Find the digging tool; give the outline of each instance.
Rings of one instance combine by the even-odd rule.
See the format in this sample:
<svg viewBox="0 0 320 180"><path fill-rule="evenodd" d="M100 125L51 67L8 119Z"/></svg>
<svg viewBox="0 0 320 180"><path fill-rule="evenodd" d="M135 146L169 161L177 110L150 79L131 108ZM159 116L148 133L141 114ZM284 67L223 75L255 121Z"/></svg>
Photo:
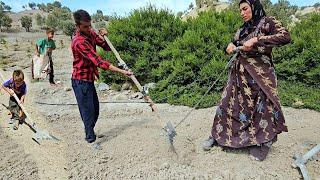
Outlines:
<svg viewBox="0 0 320 180"><path fill-rule="evenodd" d="M295 161L294 162L297 167L299 167L300 170L304 180L310 180L311 178L309 177L307 169L305 165L310 158L316 154L320 152L320 144L319 144L313 148L304 155L303 156L297 155L294 156Z"/></svg>
<svg viewBox="0 0 320 180"><path fill-rule="evenodd" d="M27 123L25 120L24 122L35 134L33 140L37 142L38 144L40 143L36 140L52 140L59 141L59 139L45 131L41 131L37 128L36 128L35 124L32 120L30 115L29 114L26 110L25 108L21 103L19 99L15 93L12 94L14 95L12 95L26 116L30 122L31 123ZM0 73L0 78L3 84L4 81L4 78L1 72ZM3 104L1 104L9 110L11 109Z"/></svg>
<svg viewBox="0 0 320 180"><path fill-rule="evenodd" d="M150 97L150 96L147 95L146 88L141 86L141 85L137 79L136 79L135 75L131 75L130 78L134 83L138 89L144 96L145 101L148 102L152 110L152 111L156 111L156 109L155 104ZM118 66L125 70L130 70L128 66L126 64L122 59L117 51L114 47L110 40L109 40L107 36L104 36L104 38L107 43L111 49L113 53L114 53L118 61L119 61Z"/></svg>
<svg viewBox="0 0 320 180"><path fill-rule="evenodd" d="M220 73L218 77L212 84L206 92L197 103L185 116L176 126L173 126L171 123L170 126L172 126L172 129L177 129L189 116L199 105L202 101L203 99L211 90L220 79L225 72L231 67L232 67L234 61L238 55L239 52L243 50L243 46L239 46L233 50L233 56L232 56L222 72ZM168 137L170 138L169 140L173 147L173 143L174 137L178 134L175 132L171 134L172 135Z"/></svg>
<svg viewBox="0 0 320 180"><path fill-rule="evenodd" d="M130 77L131 79L137 87L138 89L143 95L146 102L149 103L150 107L151 107L152 111L156 113L156 116L159 120L163 122L163 121L158 113L156 109L155 104L150 97L150 96L147 95L147 89L141 86L141 85L134 75L131 75ZM176 136L176 131L175 131L174 127L170 121L166 122L163 128L166 132L167 133L166 135L171 146L173 149L173 137ZM119 66L126 70L130 70L126 63L124 62L117 51L114 47L110 40L109 40L107 36L104 36L105 41L106 41L109 46L119 62Z"/></svg>

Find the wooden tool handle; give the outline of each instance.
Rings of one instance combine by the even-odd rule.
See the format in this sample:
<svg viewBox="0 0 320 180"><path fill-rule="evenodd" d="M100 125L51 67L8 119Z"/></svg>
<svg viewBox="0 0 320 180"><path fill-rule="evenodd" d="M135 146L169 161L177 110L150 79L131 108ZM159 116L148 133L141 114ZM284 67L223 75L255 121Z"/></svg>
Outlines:
<svg viewBox="0 0 320 180"><path fill-rule="evenodd" d="M109 40L107 36L104 36L104 38L107 43L112 51L115 55L118 61L122 64L126 65L126 64L122 59L117 51L114 47L110 40ZM143 88L139 82L134 75L131 75L130 77L131 79L137 87L140 92L143 92L144 91ZM145 98L145 101L149 103L151 108L152 108L152 111L155 111L156 110L155 105L151 98L150 97L145 95L144 100Z"/></svg>

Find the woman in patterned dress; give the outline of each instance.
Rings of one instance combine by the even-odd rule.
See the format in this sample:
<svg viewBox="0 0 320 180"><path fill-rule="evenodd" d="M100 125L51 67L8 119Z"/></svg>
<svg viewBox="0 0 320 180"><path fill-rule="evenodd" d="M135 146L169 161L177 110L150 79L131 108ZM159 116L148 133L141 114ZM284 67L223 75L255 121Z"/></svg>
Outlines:
<svg viewBox="0 0 320 180"><path fill-rule="evenodd" d="M227 83L222 94L222 98L217 109L209 139L203 142L203 146L204 150L208 150L215 144L222 146L234 148L242 148L249 147L250 154L257 160L261 161L265 159L271 146L277 139L277 135L284 131L287 132L285 121L281 108L277 91L277 81L274 67L272 61L272 48L276 46L281 46L287 44L291 41L290 35L286 29L274 17L267 17L262 5L259 0L241 0L239 4L240 12L243 19L244 23L237 32L235 36L234 41L230 43L226 50L230 55L237 46L243 46L242 50L238 55L229 72Z"/></svg>

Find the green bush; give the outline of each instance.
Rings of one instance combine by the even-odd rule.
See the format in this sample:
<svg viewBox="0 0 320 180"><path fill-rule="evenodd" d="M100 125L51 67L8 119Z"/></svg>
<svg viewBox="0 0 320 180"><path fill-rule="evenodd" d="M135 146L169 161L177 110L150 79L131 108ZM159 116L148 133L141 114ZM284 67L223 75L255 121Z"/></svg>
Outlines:
<svg viewBox="0 0 320 180"><path fill-rule="evenodd" d="M162 9L160 10L152 6L148 6L138 10L134 10L128 17L122 18L115 18L110 22L108 30L109 32L109 37L115 47L119 52L124 61L131 67L137 77L142 83L155 82L156 80L151 70L158 68L159 64L163 59L159 56L159 52L163 50L170 42L174 41L177 37L181 36L185 28L184 23L171 12ZM122 82L122 77L108 72L104 72L105 77L110 81L117 82L117 83ZM113 55L110 55L111 61L115 63L116 61Z"/></svg>
<svg viewBox="0 0 320 180"><path fill-rule="evenodd" d="M24 27L25 28L27 32L29 32L31 27L32 27L32 18L29 16L22 16L20 20L21 20L21 24L23 28Z"/></svg>
<svg viewBox="0 0 320 180"><path fill-rule="evenodd" d="M49 27L57 29L64 29L65 24L70 24L67 22L72 21L72 15L71 11L67 8L66 7L60 8L59 6L59 2L56 2L58 3L49 6L48 4L48 7L51 8L51 6L54 6L52 10L48 11L50 12L46 19L46 26Z"/></svg>
<svg viewBox="0 0 320 180"><path fill-rule="evenodd" d="M157 102L163 102L164 97L170 97L167 102L175 104L195 105L200 99L212 83L216 80L227 64L228 57L225 53L225 48L228 43L230 43L237 27L240 26L239 22L241 22L238 15L230 11L219 13L212 11L199 14L199 17L195 19L189 19L187 22L187 28L183 36L178 38L167 46L164 50L160 52L160 56L165 60L160 63L159 68L153 70L153 75L157 77L158 83L157 88L153 91L150 92ZM211 106L217 103L219 99L221 91L226 81L226 72L220 79L209 94L200 105L200 107L206 107ZM194 84L189 84L195 81L196 79L198 81ZM171 97L173 93L175 93L175 97ZM184 88L189 85L191 87Z"/></svg>
<svg viewBox="0 0 320 180"><path fill-rule="evenodd" d="M138 79L143 84L153 82L157 83L156 88L150 91L151 97L157 102L165 102L182 105L193 106L201 99L207 90L223 70L230 57L225 54L225 48L232 39L235 32L242 24L238 11L227 10L220 13L212 11L200 13L198 17L184 22L168 10L159 10L150 6L132 12L127 18L113 18L109 25L109 37L123 59L134 72ZM288 106L308 108L319 110L320 93L318 89L320 85L320 57L319 53L320 49L320 14L314 14L307 16L291 28L292 44L279 48L275 48L273 55L277 74L280 81L279 91L282 104ZM226 72L200 104L200 108L212 106L219 102L222 89L226 82ZM123 83L125 78L116 74L101 70L101 76L100 80L109 83ZM118 64L115 56L111 53L98 48L99 53L114 64ZM287 1L281 1L278 6L287 6ZM290 12L294 10L294 6Z"/></svg>
<svg viewBox="0 0 320 180"><path fill-rule="evenodd" d="M320 89L311 87L305 84L298 82L292 82L280 81L279 84L279 91L281 102L282 105L287 106L298 108L304 108L313 109L319 111L320 111Z"/></svg>
<svg viewBox="0 0 320 180"><path fill-rule="evenodd" d="M71 38L72 38L73 33L74 34L76 27L75 28L75 23L73 21L69 20L64 22L63 23L63 33Z"/></svg>
<svg viewBox="0 0 320 180"><path fill-rule="evenodd" d="M277 72L280 79L291 81L296 81L304 83L316 87L320 87L320 47L320 35L319 31L320 27L320 14L310 14L310 15L302 19L302 21L296 24L296 26L292 28L291 33L293 43L289 45L276 50L274 54L274 60Z"/></svg>

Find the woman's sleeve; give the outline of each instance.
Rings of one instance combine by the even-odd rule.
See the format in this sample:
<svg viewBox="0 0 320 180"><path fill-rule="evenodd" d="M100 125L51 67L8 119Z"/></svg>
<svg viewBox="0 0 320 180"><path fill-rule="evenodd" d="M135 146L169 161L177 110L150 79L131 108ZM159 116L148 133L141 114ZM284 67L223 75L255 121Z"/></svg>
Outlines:
<svg viewBox="0 0 320 180"><path fill-rule="evenodd" d="M265 27L266 25L266 29L269 31L269 35L259 36L258 37L258 43L259 45L268 46L272 46L270 47L277 46L281 46L287 44L291 42L291 38L289 32L282 26L281 22L277 21L275 18L271 17L266 21Z"/></svg>

